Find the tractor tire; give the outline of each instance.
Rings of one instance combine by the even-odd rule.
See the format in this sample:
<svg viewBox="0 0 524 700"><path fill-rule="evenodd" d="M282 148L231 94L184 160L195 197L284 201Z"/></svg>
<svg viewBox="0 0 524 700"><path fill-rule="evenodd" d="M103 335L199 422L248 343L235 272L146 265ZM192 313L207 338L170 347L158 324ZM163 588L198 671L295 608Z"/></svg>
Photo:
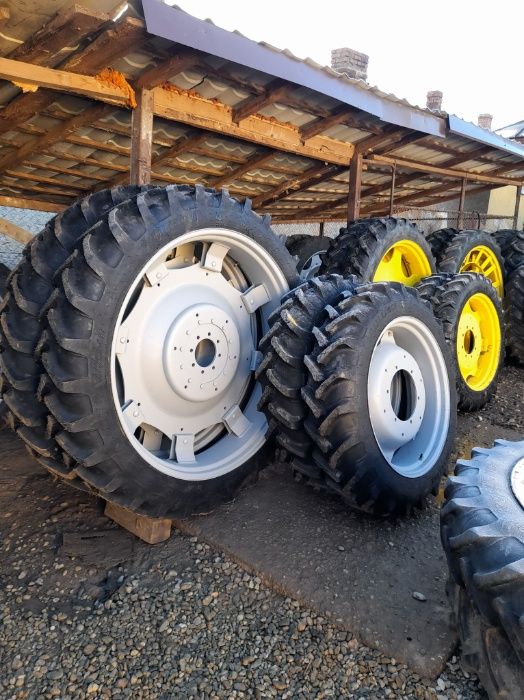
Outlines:
<svg viewBox="0 0 524 700"><path fill-rule="evenodd" d="M233 496L239 487L254 475L265 460L266 417L256 410L261 391L253 375L259 355L257 346L270 314L297 280L295 262L269 225L269 217L256 216L248 199L242 204L223 192L184 185L150 190L114 208L89 230L63 267L51 300L47 327L40 342L42 362L46 372L45 403L58 425L56 441L75 463L74 474L108 500L150 517L174 517L209 508Z"/></svg>
<svg viewBox="0 0 524 700"><path fill-rule="evenodd" d="M484 275L491 281L497 292L499 298L503 298L505 269L504 263L500 248L492 235L483 231L475 230L465 230L458 232L442 250L437 260L438 272L445 272L455 274L461 272L473 272Z"/></svg>
<svg viewBox="0 0 524 700"><path fill-rule="evenodd" d="M454 358L458 400L458 407L464 411L478 410L488 402L496 390L499 371L503 362L504 350L504 324L502 304L492 284L482 275L471 273L455 274L446 274L435 275L425 279L417 286L417 290L423 299L431 303L434 313L442 324L445 336Z"/></svg>
<svg viewBox="0 0 524 700"><path fill-rule="evenodd" d="M505 300L507 320L507 345L510 358L524 366L524 265L520 265L510 276L506 288L506 296Z"/></svg>
<svg viewBox="0 0 524 700"><path fill-rule="evenodd" d="M345 279L338 275L327 275L313 278L293 291L269 318L270 329L262 339L259 346L263 356L256 375L263 388L259 409L264 411L268 420L270 433L275 435L277 443L290 455L299 460L295 465L297 470L311 476L311 455L314 443L304 429L304 421L307 415L307 409L301 397L301 390L306 385L307 375L304 365L304 356L311 351L314 343L313 329L325 320L326 308L335 303L344 295L352 294L357 283L355 278Z"/></svg>
<svg viewBox="0 0 524 700"><path fill-rule="evenodd" d="M141 188L128 186L99 191L80 200L50 220L39 234L25 247L22 260L9 277L0 312L0 365L2 377L2 398L7 408L7 421L23 441L33 456L46 468L58 475L67 475L71 467L71 462L54 440L55 424L45 405L37 400L41 376L44 372L37 350L42 330L42 318L45 314L48 301L54 287L55 276L67 259L82 236L99 218L119 203L138 194Z"/></svg>
<svg viewBox="0 0 524 700"><path fill-rule="evenodd" d="M436 493L452 448L456 425L456 392L451 355L440 326L427 303L421 300L415 290L396 283L364 284L329 311L329 320L315 331L315 349L304 361L309 373L308 383L301 393L309 408L306 428L318 447L313 456L324 476L324 485L339 494L352 508L377 516L403 515L420 506L430 492Z"/></svg>
<svg viewBox="0 0 524 700"><path fill-rule="evenodd" d="M447 593L452 609L452 617L459 634L461 649L460 664L465 672L477 675L490 700L509 700L521 697L521 690L524 685L524 667L515 653L506 635L499 627L488 624L481 616L464 589L450 579L447 586Z"/></svg>
<svg viewBox="0 0 524 700"><path fill-rule="evenodd" d="M459 232L459 230L455 228L443 228L432 232L426 235L426 239L430 246L435 260L437 262L437 266L443 251L452 240Z"/></svg>
<svg viewBox="0 0 524 700"><path fill-rule="evenodd" d="M506 277L508 278L519 266L524 265L524 231L509 229L503 229L492 234L500 248L505 267Z"/></svg>
<svg viewBox="0 0 524 700"><path fill-rule="evenodd" d="M334 241L324 257L322 272L338 273L344 275L354 274L363 282L381 282L394 281L409 286L415 286L423 277L433 274L436 270L435 263L430 246L416 225L406 219L387 217L358 221L342 231Z"/></svg>
<svg viewBox="0 0 524 700"><path fill-rule="evenodd" d="M321 266L321 257L325 254L329 247L331 239L325 236L296 234L298 235L288 236L285 241L286 246L291 255L295 257L298 272L302 281L306 281L317 275Z"/></svg>
<svg viewBox="0 0 524 700"><path fill-rule="evenodd" d="M453 580L467 595L485 623L500 630L502 636L506 637L519 660L524 665L524 477L524 441L497 440L491 449L478 448L473 450L471 459L457 462L455 475L448 480L445 490L445 502L441 511L441 538Z"/></svg>

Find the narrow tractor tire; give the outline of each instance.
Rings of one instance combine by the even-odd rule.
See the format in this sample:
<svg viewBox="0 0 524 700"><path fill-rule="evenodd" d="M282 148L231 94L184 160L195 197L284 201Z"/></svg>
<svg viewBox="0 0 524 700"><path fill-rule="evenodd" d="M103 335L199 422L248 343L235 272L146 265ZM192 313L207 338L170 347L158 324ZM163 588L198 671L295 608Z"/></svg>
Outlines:
<svg viewBox="0 0 524 700"><path fill-rule="evenodd" d="M515 465L524 464L524 441L497 440L491 449L477 448L473 450L471 460L458 460L454 476L448 480L445 490L445 502L441 511L441 538L453 579L467 594L487 625L500 628L509 640L521 664L524 664L524 509L513 492L512 478Z"/></svg>
<svg viewBox="0 0 524 700"><path fill-rule="evenodd" d="M507 345L510 358L524 366L524 265L520 265L510 276L506 288L506 297L505 302L507 318Z"/></svg>
<svg viewBox="0 0 524 700"><path fill-rule="evenodd" d="M320 268L320 264L314 266L314 260L317 255L319 259L326 253L330 245L331 239L325 236L297 234L286 238L285 243L290 254L296 258L297 269L303 282L315 276Z"/></svg>
<svg viewBox="0 0 524 700"><path fill-rule="evenodd" d="M286 452L300 460L299 471L308 471L314 442L304 429L304 421L307 415L307 410L300 393L307 380L307 373L304 367L304 356L312 350L314 341L311 329L325 321L325 306L334 304L345 294L353 294L357 282L355 278L344 279L339 275L327 275L313 278L293 291L269 318L270 329L260 342L259 348L263 354L262 360L257 370L257 378L264 389L258 408L264 411L268 420L270 433L275 435L276 441Z"/></svg>
<svg viewBox="0 0 524 700"><path fill-rule="evenodd" d="M416 247L424 259L424 271L417 276L406 274L406 279L376 280L402 282L411 286L419 282L422 277L432 274L436 271L435 261L429 244L422 233L415 224L406 219L387 217L358 221L347 228L341 230L341 234L335 239L324 257L324 264L320 271L345 275L353 274L363 282L371 282L375 280L379 265L387 253L396 244L407 242Z"/></svg>
<svg viewBox="0 0 524 700"><path fill-rule="evenodd" d="M426 239L429 244L438 267L439 261L443 252L453 239L459 232L459 230L455 228L443 228L432 232L426 235Z"/></svg>
<svg viewBox="0 0 524 700"><path fill-rule="evenodd" d="M496 288L500 298L503 297L505 270L504 260L499 246L494 237L485 231L475 230L462 230L451 238L450 242L442 249L437 259L437 271L455 274L462 272L475 272L483 274L482 268L468 263L468 256L477 248L481 247L490 251L492 259L500 269L494 273L497 278L491 280Z"/></svg>
<svg viewBox="0 0 524 700"><path fill-rule="evenodd" d="M33 456L44 466L56 474L67 475L71 467L71 462L54 440L56 426L45 405L38 400L40 379L44 371L37 350L49 298L54 288L55 277L84 233L102 216L122 201L137 195L141 188L131 186L123 186L100 191L76 202L64 211L52 218L38 235L25 247L22 260L9 277L0 311L0 339L1 347L0 364L2 375L2 398L7 408L9 424L24 442Z"/></svg>
<svg viewBox="0 0 524 700"><path fill-rule="evenodd" d="M304 359L310 376L302 394L309 408L306 428L318 448L312 455L323 473L325 486L340 495L351 508L376 516L400 516L421 505L428 494L436 492L452 448L456 424L456 394L451 356L439 323L426 303L421 300L414 289L393 283L376 283L359 286L355 293L327 311L330 319L321 327L314 329L316 343L313 352ZM430 452L419 473L408 473L391 465L383 451L372 422L370 402L380 402L378 377L372 373L371 364L383 332L399 320L407 319L415 328L424 328L427 338L431 337L435 353L432 357L439 370L431 379L433 386L425 390L432 401L431 390L447 392L435 410L441 412L424 418L419 439ZM415 430L413 440L418 439L418 423L408 429ZM381 375L393 381L395 370L394 365L391 374ZM416 472L419 458L410 456ZM387 400L393 407L393 400L388 391ZM414 421L418 419L417 409L413 408ZM375 382L370 391L368 381Z"/></svg>
<svg viewBox="0 0 524 700"><path fill-rule="evenodd" d="M163 251L175 248L178 237L204 229L232 229L261 248L278 269L286 291L297 282L296 265L284 245L269 227L269 217L262 218L252 211L250 199L242 203L231 198L226 190L218 191L184 185L153 189L116 207L87 232L64 266L52 297L48 314L48 326L40 342L42 361L46 374L44 401L58 425L56 441L75 463L74 474L108 500L150 517L177 517L208 509L233 496L241 485L251 479L268 458L267 442L231 470L214 477L195 478L175 476L156 466L155 458L146 459L125 431L122 421L122 408L113 391L114 377L112 363L114 334L124 309L133 308L133 301L127 301L133 280L143 279L145 264ZM206 276L218 274L199 267ZM198 299L189 298L186 305L198 303ZM254 397L255 385L253 381L250 396Z"/></svg>
<svg viewBox="0 0 524 700"><path fill-rule="evenodd" d="M511 229L503 229L492 234L500 248L505 267L505 271L507 279L519 267L524 264L524 231Z"/></svg>
<svg viewBox="0 0 524 700"><path fill-rule="evenodd" d="M447 595L451 605L453 620L458 631L461 645L460 663L463 670L477 675L490 700L509 700L520 697L524 681L524 665L520 662L503 630L499 627L489 624L483 619L463 588L450 579L447 586Z"/></svg>
<svg viewBox="0 0 524 700"><path fill-rule="evenodd" d="M474 273L447 274L443 273L425 279L416 287L421 297L431 303L434 313L442 324L445 336L454 358L458 400L458 407L464 411L478 410L490 400L496 390L499 371L503 363L504 351L504 321L502 305L493 286L487 278ZM468 383L461 371L458 348L464 346L464 341L459 342L459 324L462 312L470 299L477 293L488 299L496 316L498 327L498 349L493 350L496 355L490 374L489 383L481 388L476 389Z"/></svg>

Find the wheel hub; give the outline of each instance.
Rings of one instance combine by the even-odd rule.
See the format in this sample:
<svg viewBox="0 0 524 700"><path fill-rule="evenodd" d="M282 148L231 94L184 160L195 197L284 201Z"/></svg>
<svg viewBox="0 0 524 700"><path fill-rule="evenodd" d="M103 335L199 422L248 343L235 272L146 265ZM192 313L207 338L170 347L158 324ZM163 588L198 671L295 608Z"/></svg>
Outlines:
<svg viewBox="0 0 524 700"><path fill-rule="evenodd" d="M524 458L518 461L515 465L512 470L511 477L511 487L514 494L516 498L520 505L524 508Z"/></svg>
<svg viewBox="0 0 524 700"><path fill-rule="evenodd" d="M233 316L214 304L196 304L178 314L166 336L163 355L165 372L170 385L179 396L190 401L205 401L217 396L228 388L238 368L240 353L240 338Z"/></svg>

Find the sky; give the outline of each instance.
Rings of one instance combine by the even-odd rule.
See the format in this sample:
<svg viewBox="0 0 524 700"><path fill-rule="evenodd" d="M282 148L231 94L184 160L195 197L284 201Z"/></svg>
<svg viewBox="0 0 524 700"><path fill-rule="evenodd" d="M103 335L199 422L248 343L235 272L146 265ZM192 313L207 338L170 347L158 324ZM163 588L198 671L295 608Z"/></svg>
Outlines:
<svg viewBox="0 0 524 700"><path fill-rule="evenodd" d="M198 18L210 18L223 29L236 29L254 40L267 42L279 48L287 48L300 58L308 56L323 65L329 65L331 49L345 46L369 54L368 82L420 106L425 106L428 90L440 90L444 93L443 110L476 123L479 113L490 113L494 116L492 129L496 129L524 119L524 0L506 0L500 3L483 0L439 0L435 2L407 0L363 0L359 2L330 0L265 0L236 2L224 0L176 0L177 5Z"/></svg>

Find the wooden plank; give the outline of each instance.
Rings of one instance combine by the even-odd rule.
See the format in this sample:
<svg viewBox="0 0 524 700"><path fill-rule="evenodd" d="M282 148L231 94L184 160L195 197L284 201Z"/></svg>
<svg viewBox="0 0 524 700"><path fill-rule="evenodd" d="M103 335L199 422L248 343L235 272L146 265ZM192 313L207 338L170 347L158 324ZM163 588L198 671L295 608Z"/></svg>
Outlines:
<svg viewBox="0 0 524 700"><path fill-rule="evenodd" d="M316 164L295 178L287 180L269 192L265 193L253 198L252 203L253 207L256 208L270 201L276 201L281 198L287 196L292 192L298 192L333 176L341 170L332 166L320 165Z"/></svg>
<svg viewBox="0 0 524 700"><path fill-rule="evenodd" d="M103 182L107 179L97 174L74 168L59 167L48 162L42 163L36 160L28 159L25 163L30 163L33 167L70 176L74 176L82 178L86 180L100 181ZM42 155L40 154L35 154L35 156Z"/></svg>
<svg viewBox="0 0 524 700"><path fill-rule="evenodd" d="M466 192L467 182L466 178L463 178L461 182L461 189L459 201L459 206L457 223L457 227L462 230L464 221L464 208Z"/></svg>
<svg viewBox="0 0 524 700"><path fill-rule="evenodd" d="M106 502L104 513L106 516L148 544L155 544L168 540L171 534L171 520L165 519L155 519L142 515L137 514L114 503Z"/></svg>
<svg viewBox="0 0 524 700"><path fill-rule="evenodd" d="M377 125L370 124L370 116L357 110L344 105L336 110L329 116L315 120L306 124L300 128L300 134L303 142L319 134L324 133L329 129L336 125L343 124L349 127L359 129L369 132L379 134L383 130Z"/></svg>
<svg viewBox="0 0 524 700"><path fill-rule="evenodd" d="M391 176L390 195L389 208L389 212L390 216L393 216L394 208L395 189L396 171L396 164L392 168Z"/></svg>
<svg viewBox="0 0 524 700"><path fill-rule="evenodd" d="M151 177L152 143L153 112L154 104L154 94L152 90L144 88L140 88L136 94L137 107L133 110L131 132L130 177L130 184L137 185L149 184Z"/></svg>
<svg viewBox="0 0 524 700"><path fill-rule="evenodd" d="M40 136L28 142L19 148L14 153L9 153L0 158L0 173L19 165L32 155L44 151L51 145L65 139L67 135L73 132L79 128L94 121L107 113L111 113L111 108L105 105L98 105L89 108L71 118L67 122L61 123Z"/></svg>
<svg viewBox="0 0 524 700"><path fill-rule="evenodd" d="M233 109L232 119L233 123L238 125L240 121L259 112L264 108L284 98L288 92L293 91L293 85L281 79L276 79L268 85L266 90L261 94L248 98Z"/></svg>
<svg viewBox="0 0 524 700"><path fill-rule="evenodd" d="M367 157L374 162L385 163L392 165L396 163L398 167L404 167L408 169L420 171L426 173L432 173L454 178L461 179L465 177L471 181L505 185L521 185L520 180L499 177L492 175L491 176L473 172L432 165L427 163L421 163L403 158L398 158L380 155L371 154Z"/></svg>
<svg viewBox="0 0 524 700"><path fill-rule="evenodd" d="M16 225L4 218L0 218L0 233L24 245L26 245L33 238L33 234L21 227Z"/></svg>
<svg viewBox="0 0 524 700"><path fill-rule="evenodd" d="M407 132L405 128L399 128L392 126L388 126L380 133L364 139L355 144L355 150L361 154L367 154L380 146L383 150L385 146L389 146L398 141L412 132Z"/></svg>
<svg viewBox="0 0 524 700"><path fill-rule="evenodd" d="M111 104L123 106L129 106L130 102L129 92L120 86L104 82L97 78L87 75L35 65L28 63L0 57L0 78L11 82L16 85L21 84L26 89L30 86L35 88L42 87L56 90L60 92L70 93L84 96Z"/></svg>
<svg viewBox="0 0 524 700"><path fill-rule="evenodd" d="M79 5L73 4L61 8L55 16L28 39L12 51L8 57L15 60L24 61L37 65L54 66L63 61L65 54L64 48L72 52L81 40L93 33L111 18L107 14L85 9Z"/></svg>
<svg viewBox="0 0 524 700"><path fill-rule="evenodd" d="M347 166L354 151L354 145L321 136L316 136L303 145L299 130L292 125L273 121L260 116L251 116L244 119L240 125L233 124L231 108L227 106L184 91L174 91L156 87L155 92L155 115L192 126L238 138L274 149L292 153L328 163L332 163Z"/></svg>
<svg viewBox="0 0 524 700"><path fill-rule="evenodd" d="M44 199L40 199L36 198L30 199L24 197L8 196L4 196L0 195L0 206L19 208L40 211L44 211L57 213L63 211L67 205L63 204L54 203Z"/></svg>
<svg viewBox="0 0 524 700"><path fill-rule="evenodd" d="M348 203L347 218L348 224L358 219L360 215L361 189L363 161L363 156L361 152L357 152L351 160L349 171L349 180Z"/></svg>
<svg viewBox="0 0 524 700"><path fill-rule="evenodd" d="M152 68L148 69L140 75L136 83L136 88L145 88L152 89L158 86L172 78L181 72L197 64L201 55L188 49L170 57Z"/></svg>
<svg viewBox="0 0 524 700"><path fill-rule="evenodd" d="M230 182L233 182L241 176L266 164L272 160L276 154L274 151L264 149L264 150L249 157L248 161L244 163L230 172L219 177L211 183L212 187L218 188Z"/></svg>
<svg viewBox="0 0 524 700"><path fill-rule="evenodd" d="M8 6L2 5L4 6L0 6L0 26L2 26L6 24L10 18L11 14L10 13L10 9Z"/></svg>
<svg viewBox="0 0 524 700"><path fill-rule="evenodd" d="M82 191L87 191L91 188L87 185L69 182L55 178L51 178L18 170L10 170L5 171L7 176L23 180L27 180L38 183L62 186L71 189ZM39 166L45 170L48 166ZM81 176L85 178L85 175Z"/></svg>
<svg viewBox="0 0 524 700"><path fill-rule="evenodd" d="M14 129L48 106L55 98L56 94L43 89L33 93L26 93L14 99L4 108L0 112L0 135Z"/></svg>

